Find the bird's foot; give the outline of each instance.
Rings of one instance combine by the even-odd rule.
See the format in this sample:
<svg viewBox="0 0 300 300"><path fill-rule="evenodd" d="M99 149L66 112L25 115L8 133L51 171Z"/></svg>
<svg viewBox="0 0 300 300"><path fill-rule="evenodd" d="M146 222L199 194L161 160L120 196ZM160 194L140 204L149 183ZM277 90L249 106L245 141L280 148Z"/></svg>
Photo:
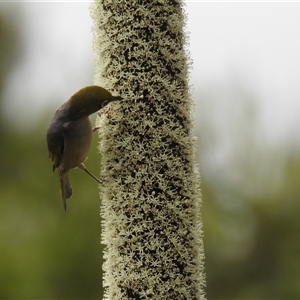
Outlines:
<svg viewBox="0 0 300 300"><path fill-rule="evenodd" d="M87 169L83 163L82 163L77 167L83 170L88 174L100 184L102 184L102 181L95 176Z"/></svg>

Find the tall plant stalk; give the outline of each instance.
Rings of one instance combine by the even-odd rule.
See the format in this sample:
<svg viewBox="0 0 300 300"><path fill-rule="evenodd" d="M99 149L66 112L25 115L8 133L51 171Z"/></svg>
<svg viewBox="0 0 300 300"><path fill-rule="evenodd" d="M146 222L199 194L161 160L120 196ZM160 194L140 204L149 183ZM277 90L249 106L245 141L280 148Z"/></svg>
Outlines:
<svg viewBox="0 0 300 300"><path fill-rule="evenodd" d="M104 268L105 299L204 299L204 255L200 214L201 195L200 190L200 176L195 156L195 143L191 113L192 101L189 93L188 76L189 60L185 50L186 39L183 29L185 20L182 1L170 0L97 0L91 6L91 13L94 23L95 78L93 83L104 87L114 94L123 96L125 100L110 106L96 121L100 129L101 175L103 182L101 189L102 205L101 210L103 231L102 242L106 246Z"/></svg>

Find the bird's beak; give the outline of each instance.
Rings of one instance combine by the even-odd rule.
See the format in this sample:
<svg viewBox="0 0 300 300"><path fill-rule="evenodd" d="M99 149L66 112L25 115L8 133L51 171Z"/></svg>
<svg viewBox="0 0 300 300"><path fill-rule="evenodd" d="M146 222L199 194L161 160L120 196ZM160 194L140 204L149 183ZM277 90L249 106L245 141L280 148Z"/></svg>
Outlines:
<svg viewBox="0 0 300 300"><path fill-rule="evenodd" d="M120 96L112 96L111 101L119 101L125 99Z"/></svg>

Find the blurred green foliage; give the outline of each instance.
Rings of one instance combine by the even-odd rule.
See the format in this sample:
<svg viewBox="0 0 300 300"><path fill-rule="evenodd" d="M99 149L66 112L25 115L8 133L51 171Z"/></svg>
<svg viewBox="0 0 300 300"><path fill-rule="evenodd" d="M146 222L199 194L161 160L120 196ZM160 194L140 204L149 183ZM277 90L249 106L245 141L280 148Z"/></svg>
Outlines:
<svg viewBox="0 0 300 300"><path fill-rule="evenodd" d="M99 213L100 205L98 185L81 170L75 170L71 172L71 180L73 185L74 195L69 201L68 211L64 213L59 188L59 182L57 173L52 174L52 165L48 157L45 136L46 130L54 111L52 111L40 116L40 121L33 130L18 130L5 118L1 118L0 127L0 143L1 147L0 168L0 299L100 299L102 295L101 283L102 279L102 247L100 243L100 220ZM3 102L9 99L3 99L3 85L7 73L18 59L18 51L12 51L19 47L18 40L18 33L11 23L12 18L7 18L0 14L0 39L1 43L0 60L0 115L3 115ZM86 164L93 173L99 174L99 154L97 154L97 134L95 133L93 144Z"/></svg>
<svg viewBox="0 0 300 300"><path fill-rule="evenodd" d="M102 299L102 247L100 243L100 227L98 186L83 172L77 169L71 172L74 195L68 202L68 211L64 213L59 190L59 183L57 173L52 173L51 163L47 156L45 133L53 111L41 117L35 129L29 131L17 130L1 117L0 124L0 142L1 148L0 171L0 299ZM206 258L205 265L207 276L207 299L300 299L300 240L299 236L300 222L300 183L300 153L298 148L276 149L267 146L262 142L250 143L256 139L242 130L251 125L252 117L247 118L243 117L243 126L237 127L238 137L232 142L236 152L233 156L231 173L237 174L238 180L224 180L208 166L201 165L203 200L202 215L205 235L204 240ZM5 74L12 68L17 54L18 35L15 28L0 15L0 38L1 42L0 63L0 86L2 91ZM217 147L218 134L213 135L209 129L209 123L204 123L199 133L201 155L211 151L211 147ZM96 149L97 139L95 135L86 166L95 174L99 174L99 156ZM0 115L4 114L2 110L3 97L0 92Z"/></svg>
<svg viewBox="0 0 300 300"><path fill-rule="evenodd" d="M1 161L0 202L0 299L7 299L95 299L101 298L101 281L102 249L100 243L100 222L99 211L100 203L97 184L81 170L74 170L71 175L74 191L74 195L69 201L68 211L64 213L59 188L58 174L52 172L51 162L48 158L45 139L48 117L44 117L42 122L35 130L25 133L10 131L3 141L1 148L2 157ZM94 173L99 173L98 158L96 152L96 139L94 139L90 157L86 163ZM2 129L9 131L8 127Z"/></svg>
<svg viewBox="0 0 300 300"><path fill-rule="evenodd" d="M202 217L204 228L205 267L207 276L207 299L300 299L300 287L299 283L300 273L300 217L300 150L296 140L289 144L275 145L264 139L260 130L256 112L250 103L255 103L250 93L245 92L240 87L231 87L231 92L227 93L225 89L210 89L203 100L203 118L198 127L203 198ZM229 99L221 110L223 115L218 114L214 117L213 108L214 104L218 105L221 97ZM210 130L209 118L213 119L214 124L212 128L220 127L218 131ZM218 149L225 157L218 162ZM223 130L227 125L226 134L222 136ZM216 160L207 163L212 156ZM206 100L209 105L209 109L205 105ZM232 97L236 92L239 97ZM221 120L227 120L226 124Z"/></svg>
<svg viewBox="0 0 300 300"><path fill-rule="evenodd" d="M45 133L49 117L44 116L43 120L34 131L23 133L12 131L2 140L1 152L0 211L0 299L7 299L60 299L84 299L101 298L101 257L102 249L100 243L100 222L99 211L100 203L97 184L81 170L74 170L71 175L74 191L74 195L69 201L68 211L64 213L60 194L58 177L57 173L52 173L51 163L47 156ZM94 173L99 173L98 159L96 152L96 138L90 153L90 157L86 163ZM8 132L9 126L2 129Z"/></svg>
<svg viewBox="0 0 300 300"><path fill-rule="evenodd" d="M300 239L299 235L300 223L299 217L300 209L300 189L299 185L300 171L300 153L294 153L287 161L284 170L277 170L283 172L283 181L280 188L274 196L270 190L270 194L251 196L240 193L237 195L235 190L229 187L223 191L223 201L230 199L237 202L229 208L218 202L218 188L212 189L203 183L203 196L204 202L202 212L205 236L204 241L206 258L207 288L207 299L300 299L300 293L299 281L300 275Z"/></svg>

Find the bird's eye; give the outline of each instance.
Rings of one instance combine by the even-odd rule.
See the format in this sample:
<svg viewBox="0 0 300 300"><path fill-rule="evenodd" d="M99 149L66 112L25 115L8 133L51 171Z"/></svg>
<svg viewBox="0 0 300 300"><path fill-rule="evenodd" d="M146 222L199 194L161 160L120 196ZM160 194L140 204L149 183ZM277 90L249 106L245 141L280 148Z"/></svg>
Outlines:
<svg viewBox="0 0 300 300"><path fill-rule="evenodd" d="M102 108L106 106L110 101L107 99L108 100L104 100L102 103Z"/></svg>

